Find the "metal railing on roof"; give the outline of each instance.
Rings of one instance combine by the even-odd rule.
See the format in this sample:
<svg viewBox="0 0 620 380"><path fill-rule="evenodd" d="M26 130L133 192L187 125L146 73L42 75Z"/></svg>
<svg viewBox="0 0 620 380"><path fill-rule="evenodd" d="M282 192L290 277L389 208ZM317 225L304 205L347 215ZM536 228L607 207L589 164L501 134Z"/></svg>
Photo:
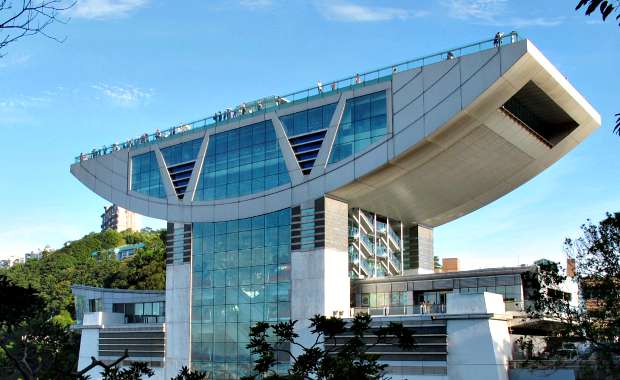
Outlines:
<svg viewBox="0 0 620 380"><path fill-rule="evenodd" d="M363 73L356 74L342 79L325 83L281 96L272 96L249 102L243 103L234 109L229 109L217 112L212 116L195 121L186 123L161 131L157 131L150 134L146 133L137 138L130 139L123 143L116 143L99 149L95 148L90 153L82 153L75 158L77 162L109 154L120 149L127 149L137 146L147 145L155 142L200 130L209 129L216 126L266 113L274 110L309 101L335 93L363 87L391 79L394 73L411 69L481 51L488 48L497 47L518 42L520 38L517 32L513 31L507 34L458 47L444 50L428 55Z"/></svg>

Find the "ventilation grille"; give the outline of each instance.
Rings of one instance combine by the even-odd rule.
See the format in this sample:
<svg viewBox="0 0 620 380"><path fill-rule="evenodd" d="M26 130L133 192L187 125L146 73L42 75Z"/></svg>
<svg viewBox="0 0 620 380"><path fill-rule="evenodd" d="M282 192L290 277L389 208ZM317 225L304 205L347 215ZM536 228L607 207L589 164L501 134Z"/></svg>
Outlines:
<svg viewBox="0 0 620 380"><path fill-rule="evenodd" d="M299 165L304 175L309 175L313 167L326 134L327 129L321 129L304 134L295 136L289 138L289 142L293 150Z"/></svg>
<svg viewBox="0 0 620 380"><path fill-rule="evenodd" d="M169 166L167 168L173 183L175 191L179 199L183 199L186 190L196 161L189 161Z"/></svg>

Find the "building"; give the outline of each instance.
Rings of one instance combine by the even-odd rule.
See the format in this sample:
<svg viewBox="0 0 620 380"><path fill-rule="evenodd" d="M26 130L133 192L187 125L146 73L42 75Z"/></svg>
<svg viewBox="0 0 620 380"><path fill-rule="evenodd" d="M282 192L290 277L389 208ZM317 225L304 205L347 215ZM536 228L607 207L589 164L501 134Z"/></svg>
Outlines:
<svg viewBox="0 0 620 380"><path fill-rule="evenodd" d="M7 268L11 267L11 260L9 259L2 259L4 260L0 260L0 268Z"/></svg>
<svg viewBox="0 0 620 380"><path fill-rule="evenodd" d="M446 272L455 272L460 270L459 258L443 258L442 261L442 266L441 271Z"/></svg>
<svg viewBox="0 0 620 380"><path fill-rule="evenodd" d="M117 260L121 261L125 259L134 255L139 249L143 249L146 245L143 243L138 243L134 244L130 244L124 245L111 249L100 252L100 251L91 252L91 256L98 257L103 253L113 254L116 259Z"/></svg>
<svg viewBox="0 0 620 380"><path fill-rule="evenodd" d="M80 353L78 363L78 368L82 369L91 363L91 357L102 358L110 357L116 359L122 356L126 348L132 354L122 365L127 365L134 361L145 361L155 372L155 378L163 379L163 369L165 345L165 293L161 291L144 291L134 290L104 289L79 285L73 285L72 290L75 301L77 323L72 327L81 333ZM91 373L91 377L98 377L97 373Z"/></svg>
<svg viewBox="0 0 620 380"><path fill-rule="evenodd" d="M139 231L139 215L122 207L116 205L112 205L104 208L104 212L101 216L102 221L101 226L101 231L112 230L120 232L127 230Z"/></svg>
<svg viewBox="0 0 620 380"><path fill-rule="evenodd" d="M198 121L78 156L70 171L84 185L110 202L147 216L167 220L166 334L165 375L168 379L183 365L208 371L215 378L237 378L252 370L251 357L246 347L250 326L256 321L306 320L316 314L351 316L351 291L365 281L400 281L407 276L433 276L433 228L482 207L525 183L570 151L600 125L600 116L533 44L511 32L496 47L491 39L433 55L283 96L267 97ZM501 296L446 292L445 310L459 323L445 322L449 341L463 335L474 315L482 316L475 330L484 336L507 340L507 318ZM506 379L510 350L502 348L500 356L484 356L487 367L474 366L474 357L449 345L445 361L434 366L443 368L432 379L456 378L460 370L479 368L487 379ZM418 307L407 309L407 318L424 319ZM313 339L304 324L297 324L301 339ZM430 290L441 292L430 279ZM444 310L439 306L430 308L439 314ZM487 338L486 352L493 351ZM399 367L420 367L419 363Z"/></svg>
<svg viewBox="0 0 620 380"><path fill-rule="evenodd" d="M24 255L24 261L32 260L36 260L41 259L43 255L43 251L39 250L40 251L32 251Z"/></svg>

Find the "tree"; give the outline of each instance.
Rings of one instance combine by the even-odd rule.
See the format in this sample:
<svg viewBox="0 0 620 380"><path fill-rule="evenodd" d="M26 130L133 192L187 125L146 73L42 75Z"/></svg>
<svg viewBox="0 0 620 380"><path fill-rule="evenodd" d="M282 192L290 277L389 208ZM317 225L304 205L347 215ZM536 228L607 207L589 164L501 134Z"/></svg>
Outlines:
<svg viewBox="0 0 620 380"><path fill-rule="evenodd" d="M65 41L47 32L47 28L55 22L64 23L68 21L60 17L61 13L72 7L76 3L72 2L69 3L64 0L24 0L18 1L4 0L0 0L0 57L3 57L2 50L9 45L24 37L40 34L46 37L59 42Z"/></svg>
<svg viewBox="0 0 620 380"><path fill-rule="evenodd" d="M575 240L567 239L565 243L565 249L570 258L575 259L575 270L574 279L578 283L585 303L577 308L573 308L561 292L549 292L544 289L557 289L567 278L560 273L559 265L552 263L540 267L538 278L540 290L534 295L534 307L528 312L531 318L549 318L558 321L557 328L552 331L551 337L560 341L577 340L587 343L592 357L596 359L596 369L598 378L611 378L620 368L620 213L609 214L596 226L591 221L581 226L582 236ZM551 352L552 356L558 352Z"/></svg>
<svg viewBox="0 0 620 380"><path fill-rule="evenodd" d="M440 258L437 256L433 256L434 264L434 268L435 270L442 269L442 264L440 262Z"/></svg>
<svg viewBox="0 0 620 380"><path fill-rule="evenodd" d="M601 0L580 0L575 9L578 10L582 8L582 7L586 7L585 13L588 17L594 12L598 10L602 17L604 22L612 13L617 12L616 20L620 20L620 12L617 11L620 9L620 0L613 1ZM614 133L620 135L620 113L615 114L616 119L616 123L614 129Z"/></svg>
<svg viewBox="0 0 620 380"><path fill-rule="evenodd" d="M347 379L371 380L384 378L383 373L387 365L379 363L380 355L368 352L378 344L389 343L396 343L403 349L413 349L414 341L412 332L401 324L391 322L385 326L376 328L371 326L372 319L368 314L356 315L349 325L340 318L317 315L310 319L310 332L317 337L311 346L305 346L298 342L299 337L295 330L296 321L288 321L271 324L264 322L258 322L251 328L249 348L257 357L254 368L258 375L244 377L243 380L266 379L264 380ZM274 369L279 353L291 360L292 364L286 375L277 374ZM353 335L336 346L336 339L347 332ZM301 351L296 357L289 348L295 346Z"/></svg>
<svg viewBox="0 0 620 380"><path fill-rule="evenodd" d="M77 335L67 327L55 321L52 317L54 313L47 310L44 300L31 288L23 288L12 283L4 276L0 276L0 339L0 348L8 361L19 373L24 380L45 379L65 379L75 366L77 362Z"/></svg>

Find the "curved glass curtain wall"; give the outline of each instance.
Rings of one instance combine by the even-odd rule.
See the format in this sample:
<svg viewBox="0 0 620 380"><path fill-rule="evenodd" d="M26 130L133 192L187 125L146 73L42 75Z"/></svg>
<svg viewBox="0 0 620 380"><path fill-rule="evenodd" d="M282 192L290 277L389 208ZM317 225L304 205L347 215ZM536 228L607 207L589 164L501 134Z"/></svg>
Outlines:
<svg viewBox="0 0 620 380"><path fill-rule="evenodd" d="M191 177L197 156L201 146L203 139L197 139L160 149L176 193L179 198L183 198Z"/></svg>
<svg viewBox="0 0 620 380"><path fill-rule="evenodd" d="M166 198L166 195L161 176L158 163L155 156L155 152L151 151L140 155L133 156L131 160L131 190L137 192L153 197L160 198Z"/></svg>
<svg viewBox="0 0 620 380"><path fill-rule="evenodd" d="M321 147L332 117L338 103L333 103L322 106L298 112L290 115L282 116L280 119L285 127L289 142L293 150L298 163L304 175L309 175L315 162Z"/></svg>
<svg viewBox="0 0 620 380"><path fill-rule="evenodd" d="M213 134L210 138L202 170L194 197L194 201L207 201L238 197L257 193L290 183L290 179L271 120L262 122L224 132Z"/></svg>
<svg viewBox="0 0 620 380"><path fill-rule="evenodd" d="M251 218L213 223L193 223L192 324L191 328L192 348L192 367L206 371L214 379L235 379L251 373L253 366L249 350L245 347L249 341L250 327L258 321L281 321L290 319L290 230L291 212L290 208ZM280 370L285 370L288 363L288 358L281 358Z"/></svg>
<svg viewBox="0 0 620 380"><path fill-rule="evenodd" d="M288 137L291 137L319 130L328 128L333 114L338 103L332 103L323 106L298 112L280 117L280 119L285 128Z"/></svg>
<svg viewBox="0 0 620 380"><path fill-rule="evenodd" d="M164 148L161 149L162 154L165 162L168 167L176 165L190 161L195 161L203 139L197 139Z"/></svg>
<svg viewBox="0 0 620 380"><path fill-rule="evenodd" d="M383 138L387 133L387 116L386 91L382 91L346 100L345 108L334 143L329 163L335 163L363 150L371 144Z"/></svg>

